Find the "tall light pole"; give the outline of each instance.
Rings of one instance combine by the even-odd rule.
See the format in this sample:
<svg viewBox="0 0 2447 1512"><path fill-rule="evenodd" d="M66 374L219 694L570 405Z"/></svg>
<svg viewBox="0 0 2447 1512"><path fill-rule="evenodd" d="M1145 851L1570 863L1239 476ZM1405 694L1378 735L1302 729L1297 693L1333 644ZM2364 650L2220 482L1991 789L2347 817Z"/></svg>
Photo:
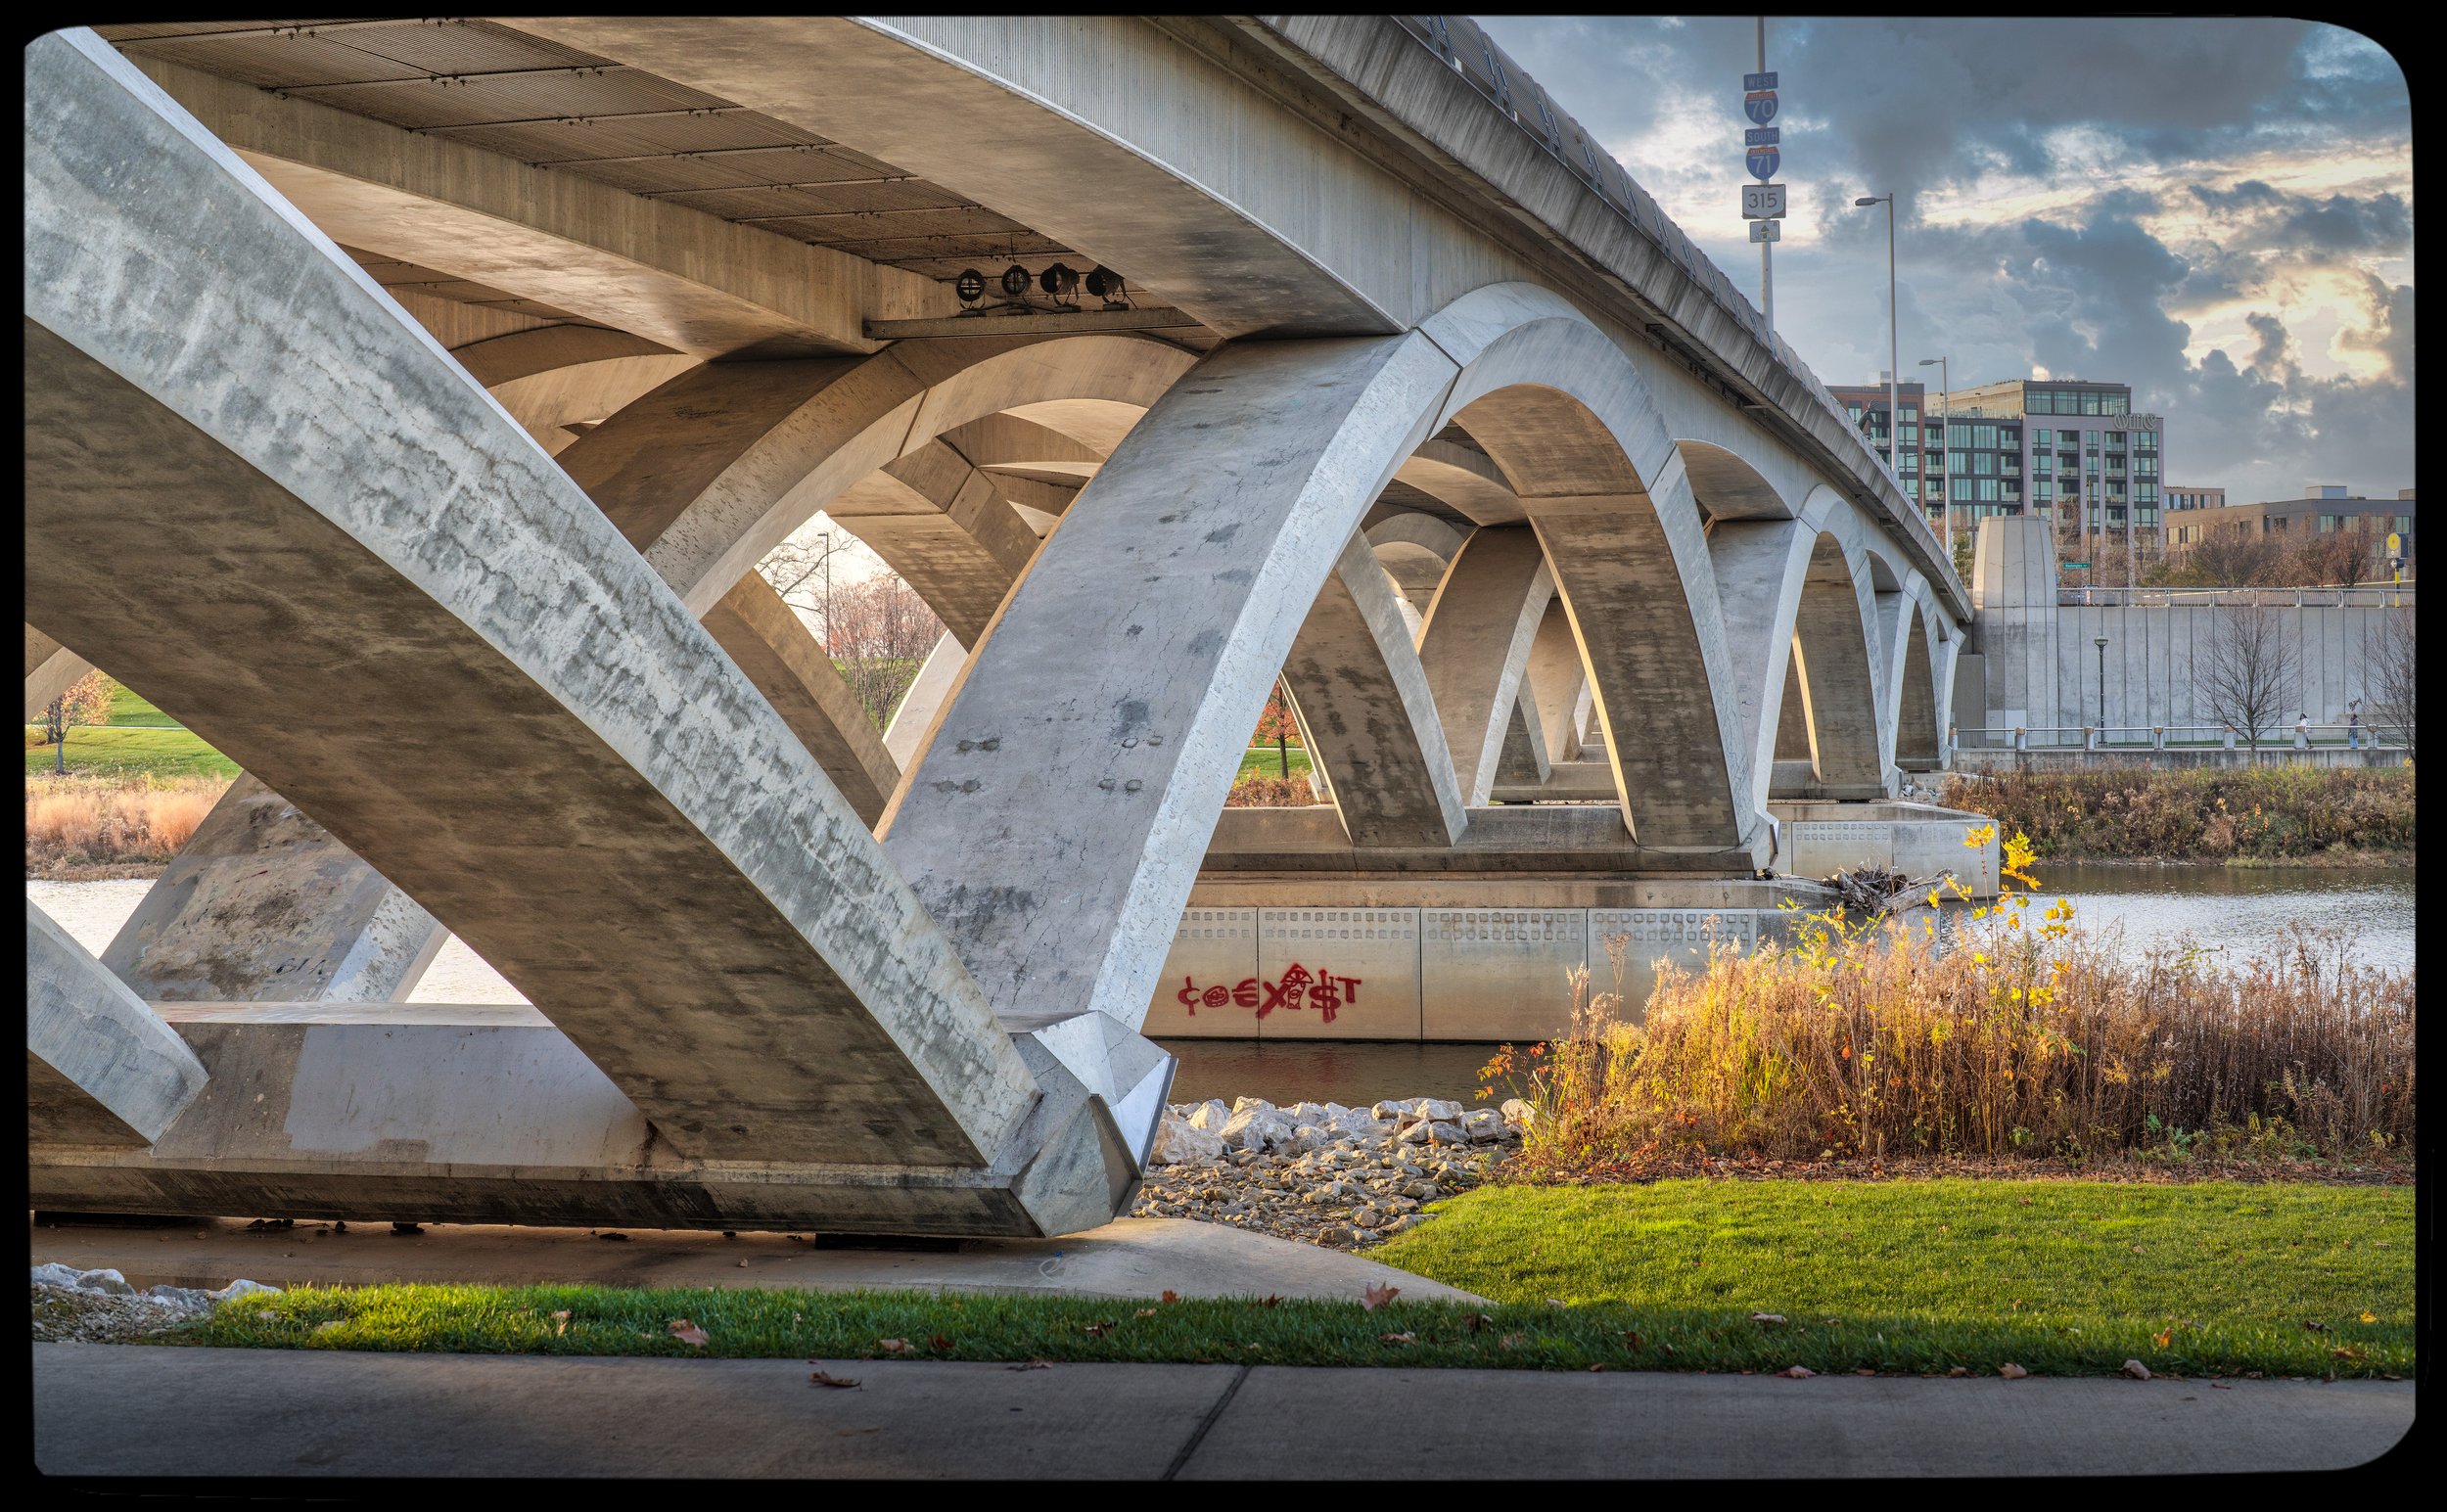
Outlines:
<svg viewBox="0 0 2447 1512"><path fill-rule="evenodd" d="M1896 338L1896 298L1894 194L1890 192L1885 195L1856 198L1854 207L1865 207L1883 203L1888 209L1890 349L1889 384L1889 412L1890 430L1889 456L1890 470L1900 479L1899 465L1895 452L1900 424L1898 394L1899 377L1899 347Z"/></svg>
<svg viewBox="0 0 2447 1512"><path fill-rule="evenodd" d="M2095 637L2095 644L2099 653L2100 738L2101 746L2104 746L2105 724L2104 672L2104 650L2109 641L2105 636Z"/></svg>
<svg viewBox="0 0 2447 1512"><path fill-rule="evenodd" d="M1953 516L1949 455L1950 443L1950 392L1949 358L1943 356L1932 359L1919 359L1918 366L1940 365L1941 371L1941 399L1945 405L1940 424L1941 504L1943 515L1944 543L1950 567L1954 560ZM1922 421L1924 428L1927 420L1924 404Z"/></svg>

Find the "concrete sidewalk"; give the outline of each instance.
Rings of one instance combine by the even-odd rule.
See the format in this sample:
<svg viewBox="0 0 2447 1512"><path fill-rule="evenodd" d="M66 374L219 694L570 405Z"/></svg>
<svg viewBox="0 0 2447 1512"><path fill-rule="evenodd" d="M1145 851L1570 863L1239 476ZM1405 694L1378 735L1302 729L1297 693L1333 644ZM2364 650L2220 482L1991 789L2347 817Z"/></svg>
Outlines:
<svg viewBox="0 0 2447 1512"><path fill-rule="evenodd" d="M2413 1384L2067 1380L1781 1379L1768 1376L1085 1364L1021 1370L994 1363L500 1357L35 1344L35 1462L47 1475L78 1477L361 1476L1264 1479L1983 1476L2091 1476L2341 1469L2375 1459L2404 1437L2415 1415ZM856 1391L812 1386L811 1366L862 1382Z"/></svg>
<svg viewBox="0 0 2447 1512"><path fill-rule="evenodd" d="M353 1225L344 1234L306 1223L290 1230L249 1230L241 1220L222 1217L159 1228L35 1225L30 1232L31 1262L116 1269L140 1289L157 1283L216 1288L239 1276L283 1288L387 1283L589 1284L629 1287L738 1287L1009 1292L1155 1299L1168 1289L1182 1297L1266 1296L1352 1300L1375 1283L1397 1285L1407 1300L1481 1301L1467 1293L1352 1254L1211 1223L1162 1218L1130 1218L1052 1240L966 1240L957 1251L825 1249L781 1233L742 1232L734 1240L707 1230L628 1230L626 1241L606 1241L583 1229L440 1223L398 1237L384 1223Z"/></svg>

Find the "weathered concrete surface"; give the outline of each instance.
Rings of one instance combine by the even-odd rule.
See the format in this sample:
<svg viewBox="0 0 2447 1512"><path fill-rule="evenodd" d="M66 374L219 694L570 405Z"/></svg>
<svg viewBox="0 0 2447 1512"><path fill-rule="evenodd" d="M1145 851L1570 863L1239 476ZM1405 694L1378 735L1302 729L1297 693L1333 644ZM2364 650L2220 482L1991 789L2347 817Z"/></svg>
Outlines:
<svg viewBox="0 0 2447 1512"><path fill-rule="evenodd" d="M1656 848L1765 848L1767 841L1748 801L1747 756L1726 664L1725 630L1703 529L1680 456L1639 371L1570 304L1545 290L1505 284L1475 292L1431 318L1420 328L1465 369L1438 419L1461 426L1499 465L1528 511L1590 670L1627 822L1643 844Z"/></svg>
<svg viewBox="0 0 2447 1512"><path fill-rule="evenodd" d="M1823 534L1814 546L1800 593L1792 644L1807 719L1818 794L1834 798L1875 799L1886 794L1881 775L1880 695L1883 682L1872 660L1881 644L1871 593L1834 540Z"/></svg>
<svg viewBox="0 0 2447 1512"><path fill-rule="evenodd" d="M1357 845L1452 844L1465 824L1465 794L1457 780L1430 679L1398 606L1394 588L1363 536L1354 533L1311 607L1284 664L1283 675L1299 707L1313 761L1328 771L1336 808L1352 841Z"/></svg>
<svg viewBox="0 0 2447 1512"><path fill-rule="evenodd" d="M47 707L92 668L91 664L28 623L24 628L25 665L25 717L28 724L40 718Z"/></svg>
<svg viewBox="0 0 2447 1512"><path fill-rule="evenodd" d="M706 627L798 736L861 820L872 826L898 783L900 772L854 690L795 614L758 573L746 573L705 616Z"/></svg>
<svg viewBox="0 0 2447 1512"><path fill-rule="evenodd" d="M872 473L827 503L826 515L870 548L918 594L964 645L975 645L1038 545L1039 537L1002 496L1003 481L980 470L948 445L937 440Z"/></svg>
<svg viewBox="0 0 2447 1512"><path fill-rule="evenodd" d="M29 1138L59 1145L139 1148L156 1140L207 1084L207 1069L168 1026L29 900L26 938L27 1090Z"/></svg>
<svg viewBox="0 0 2447 1512"><path fill-rule="evenodd" d="M394 1001L406 998L447 938L439 923L325 830L253 776L241 776L161 875L102 956L103 963L145 1000Z"/></svg>
<svg viewBox="0 0 2447 1512"><path fill-rule="evenodd" d="M520 1357L44 1344L33 1347L33 1462L48 1476L750 1477L1031 1479L1215 1479L1791 1478L1797 1465L1833 1477L2207 1476L2350 1469L2394 1452L2386 1469L2411 1472L2402 1447L2415 1420L2415 1383L2056 1379L1957 1381L1518 1370L1328 1369L1239 1365L1059 1363L1031 1372L993 1362ZM1406 1404L1363 1433L1352 1431L1352 1403L1384 1394ZM809 1390L809 1366L861 1383L856 1391Z"/></svg>
<svg viewBox="0 0 2447 1512"><path fill-rule="evenodd" d="M333 238L576 311L696 357L872 351L862 320L949 314L957 307L945 286L916 275L720 219L667 201L645 200L608 184L540 168L439 135L404 132L383 122L151 57L133 62Z"/></svg>
<svg viewBox="0 0 2447 1512"><path fill-rule="evenodd" d="M1515 527L1483 527L1470 535L1454 558L1425 616L1418 651L1438 711L1454 753L1455 776L1470 806L1485 806L1496 778L1499 758L1509 732L1533 643L1553 595L1553 581L1534 530Z"/></svg>
<svg viewBox="0 0 2447 1512"><path fill-rule="evenodd" d="M1158 401L1069 509L974 657L934 738L884 820L886 847L997 1005L1078 1003L1135 1027L1262 703L1325 577L1390 475L1425 433L1455 369L1422 337L1221 347Z"/></svg>
<svg viewBox="0 0 2447 1512"><path fill-rule="evenodd" d="M1261 1296L1356 1300L1369 1284L1395 1284L1408 1300L1479 1301L1469 1294L1353 1254L1209 1223L1179 1219L1127 1218L1056 1239L964 1239L956 1252L820 1248L796 1235L741 1228L732 1240L711 1229L639 1230L627 1244L607 1244L581 1228L439 1224L409 1240L352 1222L346 1234L308 1228L272 1233L245 1228L243 1218L219 1218L169 1231L167 1244L155 1242L160 1231L75 1226L33 1228L32 1262L117 1269L137 1287L243 1275L282 1287L388 1284L589 1284L627 1287L880 1289L1107 1297L1154 1301L1170 1290L1183 1299Z"/></svg>
<svg viewBox="0 0 2447 1512"><path fill-rule="evenodd" d="M1801 521L1718 520L1709 527L1708 544L1727 628L1731 677L1750 755L1753 806L1766 804L1776 762L1787 750L1806 757L1808 751L1807 713L1792 657L1792 629L1816 534Z"/></svg>
<svg viewBox="0 0 2447 1512"><path fill-rule="evenodd" d="M105 46L55 35L29 49L29 85L55 106L27 146L28 549L110 566L27 584L33 613L167 692L183 721L310 811L498 966L648 1111L665 1138L692 1152L967 1166L992 1161L1030 1111L1030 1080L973 986L799 741L567 477L348 261ZM479 768L395 760L399 721L512 732ZM304 701L325 716L308 730L266 728L259 710ZM174 492L185 507L165 520L154 504Z"/></svg>
<svg viewBox="0 0 2447 1512"><path fill-rule="evenodd" d="M903 344L867 358L707 365L665 384L570 446L558 460L689 607L700 614L802 524L873 472L925 447L937 435L1017 406L1058 398L1145 407L1188 367L1192 355L1161 341L1137 336L989 337Z"/></svg>
<svg viewBox="0 0 2447 1512"><path fill-rule="evenodd" d="M913 769L938 717L966 666L969 653L947 629L920 667L884 733L885 747L900 771Z"/></svg>

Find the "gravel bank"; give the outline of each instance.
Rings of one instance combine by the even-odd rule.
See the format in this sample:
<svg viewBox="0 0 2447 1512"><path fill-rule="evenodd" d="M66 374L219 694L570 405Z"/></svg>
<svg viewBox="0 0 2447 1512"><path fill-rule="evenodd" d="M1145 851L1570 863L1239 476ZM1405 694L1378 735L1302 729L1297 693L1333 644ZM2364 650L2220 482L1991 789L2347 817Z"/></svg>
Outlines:
<svg viewBox="0 0 2447 1512"><path fill-rule="evenodd" d="M1464 1110L1459 1103L1423 1098L1380 1102L1367 1109L1303 1102L1287 1108L1245 1096L1228 1107L1221 1101L1170 1107L1157 1132L1151 1168L1132 1212L1135 1216L1178 1217L1231 1224L1270 1235L1341 1249L1363 1250L1436 1215L1429 1205L1481 1183L1515 1147L1528 1109L1515 1101L1497 1109Z"/></svg>

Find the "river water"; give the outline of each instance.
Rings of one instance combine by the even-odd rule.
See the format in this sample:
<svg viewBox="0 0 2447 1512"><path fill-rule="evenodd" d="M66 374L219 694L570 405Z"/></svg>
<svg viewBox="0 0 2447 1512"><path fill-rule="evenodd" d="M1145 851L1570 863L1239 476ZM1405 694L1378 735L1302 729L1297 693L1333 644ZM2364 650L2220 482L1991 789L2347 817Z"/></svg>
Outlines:
<svg viewBox="0 0 2447 1512"><path fill-rule="evenodd" d="M2267 948L2278 931L2292 923L2346 929L2358 939L2365 962L2395 970L2414 966L2415 870L2249 869L2194 866L2133 867L2042 863L2037 866L2047 899L2069 895L2090 928L2120 926L2128 954L2185 939L2236 962ZM1470 1099L1493 1047L1479 1044L1341 1044L1165 1040L1180 1061L1172 1101L1250 1095L1284 1104L1309 1099L1352 1104L1421 1095ZM144 880L72 883L28 881L27 895L90 951L102 951L151 885ZM447 1003L520 1003L525 997L455 937L447 941L409 1000Z"/></svg>

